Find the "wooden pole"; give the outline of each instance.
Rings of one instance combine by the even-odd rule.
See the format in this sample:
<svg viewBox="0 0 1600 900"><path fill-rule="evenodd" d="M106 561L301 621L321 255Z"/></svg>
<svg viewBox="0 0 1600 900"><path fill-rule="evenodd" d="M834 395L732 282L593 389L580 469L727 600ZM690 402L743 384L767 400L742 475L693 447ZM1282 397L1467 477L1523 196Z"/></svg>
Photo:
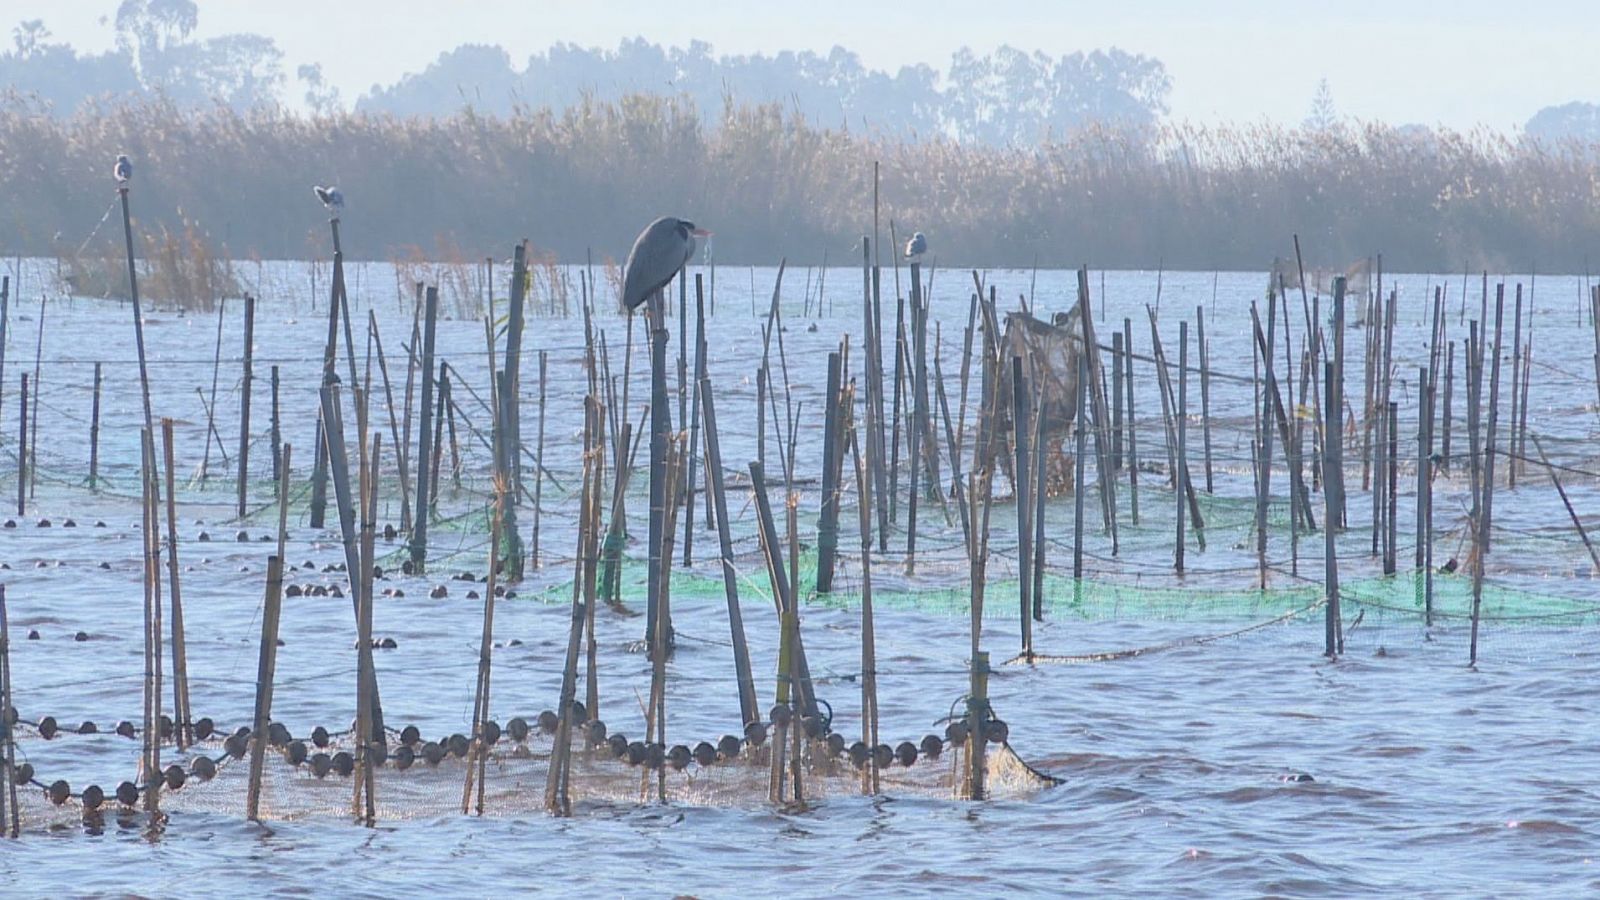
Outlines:
<svg viewBox="0 0 1600 900"><path fill-rule="evenodd" d="M18 457L17 516L26 515L26 507L28 476L28 412L29 374L24 372L21 378Z"/></svg>
<svg viewBox="0 0 1600 900"><path fill-rule="evenodd" d="M327 331L324 347L322 381L324 385L337 382L337 363L341 299L340 294L343 266L343 260L339 234L339 218L330 218L330 227L334 246L333 265L333 276L330 282L330 296ZM327 426L319 421L312 476L313 485L310 506L310 526L315 529L324 528L327 500L326 496L328 476L325 449L327 442L321 432Z"/></svg>
<svg viewBox="0 0 1600 900"><path fill-rule="evenodd" d="M1432 510L1432 483L1434 468L1433 441L1433 418L1434 382L1428 366L1419 367L1419 417L1416 506L1417 522L1415 567L1421 588L1426 627L1431 627L1433 611L1432 552L1433 533Z"/></svg>
<svg viewBox="0 0 1600 900"><path fill-rule="evenodd" d="M829 352L827 361L826 401L824 419L822 488L821 506L816 542L817 548L816 592L821 594L831 592L838 537L838 458L841 445L839 438L841 407L839 400L841 389L841 357L839 352Z"/></svg>
<svg viewBox="0 0 1600 900"><path fill-rule="evenodd" d="M497 473L490 523L489 569L485 584L473 717L473 738L462 802L462 814L468 813L476 783L476 814L483 816L488 746L486 731L490 716L489 708L492 665L493 626L499 563L499 550L503 517L500 507L507 502L508 485L503 473ZM563 749L559 736L552 749L549 779L557 779L557 758ZM562 702L560 715L567 715L567 702ZM567 700L569 687L564 684L562 697ZM585 477L584 492L589 490L589 480ZM575 581L575 592L580 585Z"/></svg>
<svg viewBox="0 0 1600 900"><path fill-rule="evenodd" d="M260 799L275 674L277 637L281 606L283 563L280 556L269 556L267 567L267 585L258 660L258 670L253 721L249 783L247 795L247 820L259 821Z"/></svg>
<svg viewBox="0 0 1600 900"><path fill-rule="evenodd" d="M156 456L151 431L145 430L141 432L143 465L141 471L144 493L143 516L145 603L145 662L146 666L145 689L144 768L141 779L145 792L145 808L149 816L149 827L153 831L160 822L159 796L162 783L160 756L163 736L161 704L161 646L162 640L160 584L159 500Z"/></svg>
<svg viewBox="0 0 1600 900"><path fill-rule="evenodd" d="M381 432L372 433L370 459L365 451L367 434L364 396L358 395L358 438L362 449L359 479L361 494L360 571L350 579L357 599L357 646L358 650L357 709L355 732L356 764L351 814L368 827L375 826L375 768L382 763L374 743L383 744L384 735L381 725L374 722L376 681L372 636L375 521L376 516L378 463L381 458Z"/></svg>
<svg viewBox="0 0 1600 900"><path fill-rule="evenodd" d="M1203 307L1196 306L1197 341L1200 364L1200 388L1202 420L1202 432L1206 493L1210 494L1214 493L1214 485L1210 396L1209 344L1205 336L1203 312Z"/></svg>
<svg viewBox="0 0 1600 900"><path fill-rule="evenodd" d="M1337 451L1340 442L1337 366L1336 362L1325 362L1324 367L1324 398L1323 411L1325 432L1328 436L1327 451L1323 455L1324 513L1324 551L1325 655L1331 659L1336 657L1342 649L1342 625L1340 619L1340 600L1336 544L1338 513L1337 496L1330 489L1337 483L1340 455Z"/></svg>
<svg viewBox="0 0 1600 900"><path fill-rule="evenodd" d="M1131 319L1125 317L1123 324L1123 339L1127 410L1126 423L1127 468L1129 475L1130 505L1130 520L1135 527L1139 524L1137 481L1138 479L1138 463L1136 429L1133 368L1133 350L1131 324Z"/></svg>
<svg viewBox="0 0 1600 900"><path fill-rule="evenodd" d="M1180 320L1179 327L1178 417L1176 424L1177 441L1176 445L1175 492L1177 513L1174 567L1178 574L1184 572L1184 541L1187 509L1185 503L1187 490L1189 486L1186 456L1188 323Z"/></svg>
<svg viewBox="0 0 1600 900"><path fill-rule="evenodd" d="M406 454L406 443L400 431L395 401L377 319L374 311L369 308L369 330L376 348L380 375L383 383L392 444L395 449L400 486L401 517L402 529L410 528L411 517L411 487ZM277 367L273 366L274 410L274 448L278 445L278 427L276 407ZM492 354L489 358L489 365L493 366Z"/></svg>
<svg viewBox="0 0 1600 900"><path fill-rule="evenodd" d="M180 570L176 516L173 420L165 417L162 421L163 450L166 479L167 558L170 591L172 660L175 737L179 751L185 749L194 741L192 718L189 701L184 620L180 586Z"/></svg>
<svg viewBox="0 0 1600 900"><path fill-rule="evenodd" d="M414 518L409 549L409 555L413 574L420 575L425 573L427 546L427 532L430 516L432 486L430 464L434 450L432 421L434 384L432 380L438 303L438 287L427 287L424 311L423 348L420 366L422 377L418 434L416 502L412 505Z"/></svg>
<svg viewBox="0 0 1600 900"><path fill-rule="evenodd" d="M548 378L548 350L539 350L539 408L537 424L537 464L535 468L535 480L533 506L533 520L530 551L531 566L536 570L542 568L542 558L539 547L543 475L544 469L546 406ZM619 468L618 477L622 474Z"/></svg>
<svg viewBox="0 0 1600 900"><path fill-rule="evenodd" d="M1523 360L1522 345L1522 286L1519 282L1515 288L1511 393L1509 456L1506 475L1508 489L1515 489L1519 447L1518 426L1520 409Z"/></svg>
<svg viewBox="0 0 1600 900"><path fill-rule="evenodd" d="M1344 528L1347 524L1344 475L1342 468L1343 444L1341 424L1344 392L1344 343L1345 321L1344 304L1347 281L1343 275L1334 278L1334 333L1333 337L1334 351L1333 367L1334 377L1334 393L1324 400L1334 413L1325 421L1333 423L1331 427L1325 425L1324 454L1336 456L1336 467L1324 469L1324 492L1332 491L1333 507L1337 514L1326 519L1328 528ZM1334 475L1334 482L1327 481L1328 474Z"/></svg>
<svg viewBox="0 0 1600 900"><path fill-rule="evenodd" d="M699 374L705 437L706 469L708 485L715 507L715 523L718 534L720 565L726 596L730 635L740 699L741 724L746 725L761 719L738 595L738 578L727 510L723 468L717 426L713 392L708 371L703 369Z"/></svg>
<svg viewBox="0 0 1600 900"><path fill-rule="evenodd" d="M1083 548L1084 514L1086 435L1086 413L1084 381L1091 377L1086 354L1079 353L1078 376L1080 388L1077 393L1074 491L1073 554L1074 601L1075 607L1081 608L1083 585Z"/></svg>
<svg viewBox="0 0 1600 900"><path fill-rule="evenodd" d="M1497 429L1499 418L1500 378L1504 300L1504 290L1502 285L1497 288L1495 307L1495 326L1494 353L1491 363L1490 388L1484 468L1486 483L1484 488L1483 513L1485 528L1482 534L1481 552L1485 555L1489 552L1492 541L1492 534L1489 529L1492 524L1492 510L1494 495L1493 484L1497 454Z"/></svg>
<svg viewBox="0 0 1600 900"><path fill-rule="evenodd" d="M792 584L784 563L783 552L771 510L763 468L753 460L749 465L749 469L761 543L773 588L774 601L780 618L798 610L793 604L794 596ZM795 685L803 715L817 715L817 706L803 643L797 633L791 646L794 659Z"/></svg>
<svg viewBox="0 0 1600 900"><path fill-rule="evenodd" d="M1454 377L1455 341L1450 341L1447 345L1446 353L1443 404L1441 423L1442 432L1440 453L1442 466L1448 471L1451 464L1451 426L1453 414L1453 387Z"/></svg>
<svg viewBox="0 0 1600 900"><path fill-rule="evenodd" d="M237 514L242 518L247 513L248 462L253 371L253 334L256 299L246 293L245 300L244 326L243 369L241 388L240 430L238 452Z"/></svg>
<svg viewBox="0 0 1600 900"><path fill-rule="evenodd" d="M862 741L870 749L878 745L878 722L876 680L875 627L873 614L871 568L872 524L871 482L867 475L857 433L853 426L849 429L858 493L858 510L861 556L861 616L862 634L861 657ZM863 792L870 795L876 794L879 788L879 774L874 752L871 765L863 773Z"/></svg>
<svg viewBox="0 0 1600 900"><path fill-rule="evenodd" d="M1122 331L1113 331L1112 338L1112 434L1111 442L1113 471L1120 471L1123 465L1124 431L1124 345Z"/></svg>
<svg viewBox="0 0 1600 900"><path fill-rule="evenodd" d="M1077 272L1081 336L1082 340L1081 355L1086 357L1085 377L1079 379L1079 392L1083 391L1087 380L1089 406L1094 415L1095 433L1096 468L1101 502L1103 527L1111 534L1116 545L1115 478L1109 460L1108 436L1106 430L1110 419L1107 400L1104 391L1104 372L1094 326L1087 268L1081 265ZM1076 483L1074 489L1082 489Z"/></svg>
<svg viewBox="0 0 1600 900"><path fill-rule="evenodd" d="M645 639L654 652L660 601L663 593L661 552L665 539L664 527L668 444L672 429L666 378L666 348L667 332L664 316L664 303L661 290L651 296L648 304L651 351L650 464L649 494L647 619ZM675 642L669 632L664 632L665 640L660 646L668 653Z"/></svg>
<svg viewBox="0 0 1600 900"><path fill-rule="evenodd" d="M1030 486L1032 471L1029 460L1031 430L1028 420L1032 405L1028 383L1024 379L1024 367L1021 357L1012 356L1010 361L1012 373L1012 411L1014 454L1014 492L1016 503L1021 644L1023 657L1031 659L1033 655L1031 600L1032 531L1030 517L1032 505Z"/></svg>
<svg viewBox="0 0 1600 900"><path fill-rule="evenodd" d="M684 389L691 395L688 423L689 433L686 484L684 492L685 522L683 533L683 566L687 569L693 564L693 544L696 483L696 466L700 450L700 375L707 365L706 357L708 350L705 332L704 288L703 276L696 272L695 283L695 370L694 381Z"/></svg>
<svg viewBox="0 0 1600 900"><path fill-rule="evenodd" d="M271 393L270 400L270 439L273 467L273 478L275 482L281 479L283 468L282 454L284 445L282 439L279 400L279 366L273 365L270 370ZM409 498L403 488L402 497L402 505L408 505ZM391 404L391 417L393 412Z"/></svg>
<svg viewBox="0 0 1600 900"><path fill-rule="evenodd" d="M501 372L507 387L495 409L504 409L502 426L506 434L506 454L510 465L506 476L512 481L509 491L510 505L501 513L508 526L514 523L510 508L520 504L523 491L521 453L520 404L518 400L520 389L520 370L528 275L526 253L526 241L517 243L513 256L513 283L511 287L507 317L505 359ZM520 576L521 562L519 553L513 567L513 578ZM517 534L513 528L506 531L508 536ZM542 455L537 463L542 466L544 462Z"/></svg>
<svg viewBox="0 0 1600 900"><path fill-rule="evenodd" d="M94 365L93 386L90 428L89 486L93 491L98 487L100 416L102 388L102 363L97 361Z"/></svg>
<svg viewBox="0 0 1600 900"><path fill-rule="evenodd" d="M336 385L325 385L320 392L326 454L331 473L339 515L346 567L351 590L353 611L359 630L362 613L361 596L364 579L359 537L358 513L352 491L340 404L340 395ZM375 734L382 734L383 722L381 701L374 670L357 673L364 685L367 704L361 711L367 714L367 722Z"/></svg>
<svg viewBox="0 0 1600 900"><path fill-rule="evenodd" d="M920 476L924 467L923 461L924 435L927 418L926 365L923 336L920 262L912 262L910 266L911 286L910 309L910 345L907 349L911 356L910 364L912 384L910 403L911 422L907 434L909 462L908 480L909 484L907 522L906 574L914 574L920 486Z"/></svg>
<svg viewBox="0 0 1600 900"><path fill-rule="evenodd" d="M4 784L0 786L0 831L12 839L18 838L20 831L20 811L17 792L14 736L9 712L13 707L12 689L10 671L8 617L4 584L0 584L0 748L3 752L3 776Z"/></svg>

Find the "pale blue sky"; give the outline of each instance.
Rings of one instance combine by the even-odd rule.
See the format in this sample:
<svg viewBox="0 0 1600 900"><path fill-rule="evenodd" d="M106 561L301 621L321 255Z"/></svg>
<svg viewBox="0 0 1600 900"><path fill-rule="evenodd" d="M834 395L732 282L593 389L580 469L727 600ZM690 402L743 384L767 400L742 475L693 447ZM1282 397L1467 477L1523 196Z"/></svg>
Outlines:
<svg viewBox="0 0 1600 900"><path fill-rule="evenodd" d="M559 40L613 48L623 36L681 45L700 37L725 54L847 46L876 68L923 61L942 68L953 50L966 43L981 51L1003 43L1053 54L1113 45L1162 58L1173 78L1172 116L1193 121L1297 121L1305 115L1318 78L1327 77L1340 112L1357 117L1462 127L1517 128L1540 107L1575 100L1600 101L1600 11L1593 0L1554 0L1425 2L1346 0L1332 3L1154 0L1079 2L1036 0L929 0L875 3L864 0L807 0L795 4L744 0L459 0L455 2L408 2L404 0L199 0L201 38L236 30L268 34L285 50L288 73L302 62L319 62L349 103L371 86L422 68L442 51L466 42L500 43L520 68L529 54ZM41 16L57 38L90 50L112 45L110 19L119 0L0 0L0 27Z"/></svg>

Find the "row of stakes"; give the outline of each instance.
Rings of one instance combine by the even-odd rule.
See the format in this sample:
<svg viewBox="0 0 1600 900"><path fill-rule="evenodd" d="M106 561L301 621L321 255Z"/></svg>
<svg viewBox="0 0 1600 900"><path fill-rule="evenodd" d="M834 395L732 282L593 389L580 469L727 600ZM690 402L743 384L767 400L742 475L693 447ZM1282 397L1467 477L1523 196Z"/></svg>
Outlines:
<svg viewBox="0 0 1600 900"><path fill-rule="evenodd" d="M590 747L604 747L617 759L653 770L668 766L675 771L685 770L691 761L704 768L739 757L746 744L755 749L767 742L769 723L752 722L744 728L744 740L725 734L715 745L702 740L692 749L683 743L667 748L656 742L629 741L623 733L608 734L601 720L588 721L582 702L574 702L573 711ZM880 744L872 748L860 740L849 744L820 717L805 716L800 723L808 739L819 740L833 758L847 757L858 770L874 760L880 768L914 765L919 758L937 761L946 746L964 746L969 734L965 720L948 721L943 737L929 733L918 743ZM334 733L319 725L309 735L314 752L301 740L294 739L286 726L275 722L268 727L268 740L293 767L307 766L318 780L333 774L346 778L354 772L355 760L349 751L325 752L335 740L351 731ZM449 757L466 758L472 742L460 732L439 741L423 741L418 727L409 725L398 732L399 745L392 757L396 770L409 770L419 758L434 767ZM252 730L242 726L224 739L222 757L195 756L187 771L178 764L168 765L160 775L166 790L179 790L192 778L205 782L214 777L221 762L242 759L248 751ZM531 724L522 717L511 718L504 730L493 719L484 724L484 741L492 747L505 735L519 745L527 742L535 726L546 737L556 734L560 717L546 709ZM34 766L23 761L12 774L16 784L41 787L52 804L62 806L73 796L68 781L57 780L47 785L35 779ZM45 716L32 728L46 741L65 734L98 735L97 724L87 720L74 731L62 730L54 717ZM90 784L79 797L86 814L98 811L107 798L102 788ZM125 807L133 807L145 789L125 780L116 788L115 799ZM1004 744L1009 736L1005 721L991 718L984 727L989 743ZM192 724L195 740L206 741L218 733L213 720L203 717ZM770 727L786 727L792 720L792 709L780 703L772 709ZM381 766L391 758L383 744L369 749L371 763ZM113 732L128 739L138 737L138 728L124 719ZM165 714L159 723L164 740L174 737L175 725ZM6 711L13 725L19 723L15 708Z"/></svg>

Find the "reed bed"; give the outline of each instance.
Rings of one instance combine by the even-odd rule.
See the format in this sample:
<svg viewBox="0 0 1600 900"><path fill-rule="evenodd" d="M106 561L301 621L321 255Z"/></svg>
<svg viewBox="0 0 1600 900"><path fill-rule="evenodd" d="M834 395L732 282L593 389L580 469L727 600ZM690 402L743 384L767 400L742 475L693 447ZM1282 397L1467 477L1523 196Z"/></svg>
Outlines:
<svg viewBox="0 0 1600 900"><path fill-rule="evenodd" d="M340 184L350 201L350 258L385 259L408 255L418 233L450 235L462 259L482 260L508 232L569 260L593 248L598 263L626 249L641 219L663 210L687 210L716 229L719 261L769 263L794 246L846 250L871 210L863 204L874 158L881 164L885 216L935 235L942 265L1072 265L1089 258L1107 267L1259 268L1284 250L1282 235L1298 231L1317 254L1311 265L1341 265L1381 248L1400 269L1441 271L1522 268L1576 272L1587 269L1588 237L1600 223L1600 148L1572 143L1546 145L1485 130L1462 132L1357 122L1319 131L1260 124L1211 126L1176 123L1140 130L1090 127L1032 146L999 148L935 138L905 142L819 125L778 106L727 106L713 127L683 98L638 95L614 103L586 102L562 113L523 107L504 119L465 112L441 120L353 114L307 118L276 110L184 109L161 100L90 108L66 119L42 116L17 97L0 105L0 188L16 212L6 223L8 250L43 254L89 235L109 198L97 174L118 151L138 160L146 197L143 228L182 233L189 224L240 256L296 257L318 237L306 210L310 172Z"/></svg>

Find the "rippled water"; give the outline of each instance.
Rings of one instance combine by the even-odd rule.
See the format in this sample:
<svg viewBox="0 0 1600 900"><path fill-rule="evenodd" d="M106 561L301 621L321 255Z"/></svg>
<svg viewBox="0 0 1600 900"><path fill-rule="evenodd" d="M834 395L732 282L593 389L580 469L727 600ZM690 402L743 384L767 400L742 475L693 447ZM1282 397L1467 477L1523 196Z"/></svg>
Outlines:
<svg viewBox="0 0 1600 900"><path fill-rule="evenodd" d="M1041 651L1068 654L1175 645L1159 652L1082 665L999 668L990 692L1020 755L1066 782L1025 799L975 803L920 797L831 797L803 811L771 809L759 796L726 808L580 802L575 818L439 816L361 828L336 819L249 825L238 811L176 812L160 840L147 841L138 822L91 835L74 825L0 847L7 894L110 893L201 895L230 890L310 894L495 893L524 888L635 894L1032 892L1274 895L1579 893L1595 890L1597 743L1589 708L1598 669L1593 617L1486 621L1478 667L1467 667L1467 624L1369 609L1337 663L1323 659L1320 613L1205 643L1186 642L1259 624L1299 604L1072 609L1052 580L1051 613L1035 638ZM0 529L0 560L10 606L16 703L25 719L138 720L142 665L135 462L140 414L128 308L110 302L53 300L45 306L38 490L15 529ZM194 708L224 724L243 723L252 705L264 566L275 510L231 521L232 480L212 449L213 482L180 491L181 552ZM447 573L485 570L483 534L444 526L432 535L433 578L389 577L405 597L378 599L374 630L399 646L376 655L388 719L438 733L467 728L481 609ZM495 665L495 716L526 715L554 704L565 637L574 498L547 481L542 570L496 611ZM892 740L923 735L965 694L969 619L960 604L884 602L876 617L883 733ZM260 270L253 471L266 473L267 366L281 365L284 427L300 472L308 472L323 319L311 306L304 264ZM1187 578L1171 574L1171 493L1142 475L1143 530L1125 523L1117 559L1093 516L1085 539L1089 577L1128 586L1245 591L1256 583L1254 548L1221 512L1206 552L1191 551ZM274 714L297 734L349 721L355 693L348 600L305 597L286 600ZM1531 427L1580 469L1595 424L1590 331L1578 318L1575 279L1538 279ZM1488 566L1495 585L1587 603L1589 562L1543 476L1533 469L1495 504L1503 542ZM687 741L738 729L721 591L687 579L673 600L681 642L668 679L672 734ZM774 272L720 269L710 336L725 461L734 470L753 456L760 326L749 310L769 298ZM152 312L147 325L156 414L176 417L179 469L194 472L202 456L216 319ZM789 380L802 415L797 474L818 472L825 354L845 331L859 333L859 271L834 269L826 280L834 309L812 333L802 321L804 273L785 275ZM1263 275L1163 274L1161 332L1174 359L1178 318L1204 306L1214 368L1248 377L1247 304L1262 297ZM537 349L549 349L548 458L562 487L575 481L581 321L531 319L523 384L525 424L537 408ZM855 604L813 601L805 609L807 652L846 733L857 730L860 618ZM965 593L958 529L926 510L917 575L902 573L901 536L873 571L879 588L930 597ZM137 744L106 735L21 743L43 779L109 785L133 776ZM649 666L629 648L643 621L603 611L596 622L608 723L637 732ZM733 490L745 613L762 697L770 703L776 631L742 486ZM1219 377L1212 382L1219 495L1249 497L1249 386ZM1016 651L1014 507L998 503L984 644L999 662ZM1424 295L1446 281L1454 341L1460 279L1401 276L1403 306L1394 349L1402 419L1414 415L1414 367L1425 355ZM411 317L386 266L352 267L358 357L368 309L376 315L396 380ZM6 431L0 492L14 488L17 374L32 369L37 306L13 305L0 429ZM1102 337L1129 315L1137 351L1147 353L1156 273L1107 273ZM939 272L933 291L953 405L969 276ZM310 531L302 504L292 512L290 563L314 565L293 577L301 583L338 583L315 569L343 559L335 531ZM486 385L481 320L441 322L438 351L472 386ZM237 429L240 317L230 303L225 325L218 426L232 455ZM101 494L83 488L92 360L106 363ZM1440 481L1439 561L1455 552L1465 478ZM467 489L441 497L446 514L473 510L487 455L463 433ZM1052 503L1050 572L1070 575L1071 502ZM1154 382L1140 366L1141 454L1160 457ZM1342 576L1371 579L1368 536L1358 528L1340 539ZM1070 302L1073 273L1038 273L1036 305L1051 311ZM1287 536L1273 532L1271 586L1296 589ZM1401 474L1401 572L1409 570L1410 482ZM1030 272L992 272L1002 300L1030 290ZM1321 534L1301 540L1299 572L1320 574ZM1590 480L1572 473L1569 488L1580 512L1600 504ZM1360 330L1348 332L1349 390L1360 397ZM695 575L711 580L712 533L697 531ZM600 317L620 375L623 322ZM801 496L803 537L815 527L816 492ZM642 553L642 476L630 501ZM1367 494L1352 490L1352 524L1367 521ZM394 485L385 484L384 521L399 518ZM841 577L847 595L860 583L848 560ZM646 395L646 379L635 378L630 406ZM468 419L486 418L458 394Z"/></svg>

